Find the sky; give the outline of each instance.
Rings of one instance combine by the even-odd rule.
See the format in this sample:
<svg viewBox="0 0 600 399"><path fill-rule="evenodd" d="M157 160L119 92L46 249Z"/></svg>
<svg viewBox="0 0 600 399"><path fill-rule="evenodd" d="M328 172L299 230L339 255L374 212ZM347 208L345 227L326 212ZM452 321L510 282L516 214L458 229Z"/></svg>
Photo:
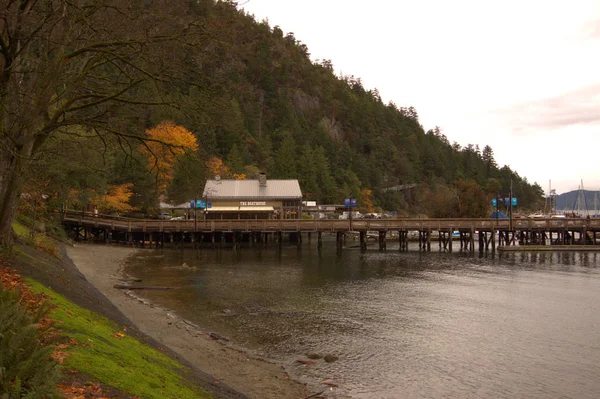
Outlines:
<svg viewBox="0 0 600 399"><path fill-rule="evenodd" d="M292 32L296 39L307 46L312 60L331 60L337 74L359 77L365 89L378 89L384 103L393 102L399 107L415 106L425 131L438 126L451 142L492 147L498 166L508 165L531 183L536 182L547 192L550 187L560 193L578 189L582 180L585 190L600 190L600 0L507 0L500 2L473 0L301 0L239 0L239 7L256 17L257 21L268 20L271 27L279 26L285 34Z"/></svg>

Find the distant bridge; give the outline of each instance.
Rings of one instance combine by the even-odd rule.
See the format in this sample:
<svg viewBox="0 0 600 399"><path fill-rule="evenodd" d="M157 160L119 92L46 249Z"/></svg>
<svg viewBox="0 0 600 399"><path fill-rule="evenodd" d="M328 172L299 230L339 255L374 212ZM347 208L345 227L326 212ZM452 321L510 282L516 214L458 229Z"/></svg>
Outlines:
<svg viewBox="0 0 600 399"><path fill-rule="evenodd" d="M430 251L432 241L437 241L441 250L452 252L455 243L462 250L474 252L476 236L480 251L489 250L495 251L499 247L538 245L580 245L590 249L599 245L600 219L562 218L542 218L492 219L459 218L453 219L419 218L353 219L348 220L328 219L317 220L307 219L205 220L162 220L115 217L66 210L63 214L63 224L72 231L75 239L98 240L109 242L121 242L133 245L156 247L164 246L165 241L173 246L191 243L195 247L208 243L215 245L230 242L237 245L244 240L255 242L273 241L281 245L283 235L288 234L291 240L301 244L303 233L311 240L313 232L317 234L318 246L322 246L322 233L335 234L338 247L342 248L347 234L358 235L361 249L366 250L368 233L377 235L380 249L384 250L391 234L398 239L400 251L408 250L408 239L418 239L420 250Z"/></svg>

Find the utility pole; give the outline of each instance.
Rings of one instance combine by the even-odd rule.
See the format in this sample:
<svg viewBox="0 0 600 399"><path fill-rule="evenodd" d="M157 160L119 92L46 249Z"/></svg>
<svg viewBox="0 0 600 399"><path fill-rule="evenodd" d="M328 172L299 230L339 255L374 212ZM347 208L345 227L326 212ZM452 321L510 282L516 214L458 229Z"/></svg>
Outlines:
<svg viewBox="0 0 600 399"><path fill-rule="evenodd" d="M512 233L513 227L512 223L513 213L513 199L512 201L513 195L513 189L512 180L511 178L510 184L510 188L509 201L510 205L509 212L509 231L511 235Z"/></svg>
<svg viewBox="0 0 600 399"><path fill-rule="evenodd" d="M352 196L349 196L349 197L345 199L345 204L348 209L349 226L349 230L352 231L352 212L353 214L352 208L355 207L356 207L356 200L354 200Z"/></svg>
<svg viewBox="0 0 600 399"><path fill-rule="evenodd" d="M498 223L499 213L499 202L501 199L499 193L497 193L496 200L496 215L495 213L496 219L496 225L498 228L499 221Z"/></svg>

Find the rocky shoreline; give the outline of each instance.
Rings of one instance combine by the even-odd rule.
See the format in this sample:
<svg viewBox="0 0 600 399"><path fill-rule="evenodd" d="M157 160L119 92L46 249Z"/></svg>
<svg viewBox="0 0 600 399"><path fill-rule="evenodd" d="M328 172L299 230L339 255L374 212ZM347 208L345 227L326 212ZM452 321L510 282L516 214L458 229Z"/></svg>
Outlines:
<svg viewBox="0 0 600 399"><path fill-rule="evenodd" d="M66 249L67 254L77 268L94 287L98 289L134 325L142 332L176 353L191 364L213 379L212 384L227 386L249 398L298 399L308 395L304 385L290 379L282 366L263 358L255 357L244 351L227 344L226 339L217 334L204 331L197 326L183 319L166 309L153 305L132 291L117 289L113 285L122 284L125 277L122 272L123 262L137 250L124 247L87 244L78 245Z"/></svg>

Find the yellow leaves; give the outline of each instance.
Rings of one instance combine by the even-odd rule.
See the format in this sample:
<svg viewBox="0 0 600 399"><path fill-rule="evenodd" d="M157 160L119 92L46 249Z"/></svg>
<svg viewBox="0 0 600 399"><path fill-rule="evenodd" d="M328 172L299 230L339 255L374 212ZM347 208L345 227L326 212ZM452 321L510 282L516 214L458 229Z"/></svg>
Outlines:
<svg viewBox="0 0 600 399"><path fill-rule="evenodd" d="M89 204L99 209L101 213L107 213L112 211L125 213L135 209L128 203L133 194L131 190L133 183L124 183L126 184L114 185L109 185L106 191L91 189L87 189L83 192L76 190L71 190L69 198L69 202L77 204L81 206L85 204Z"/></svg>
<svg viewBox="0 0 600 399"><path fill-rule="evenodd" d="M109 186L109 190L104 199L102 208L108 210L120 212L127 212L132 210L134 208L129 204L129 200L133 194L130 188L134 185L131 183L127 183L125 184L117 185L113 185Z"/></svg>
<svg viewBox="0 0 600 399"><path fill-rule="evenodd" d="M246 180L247 177L245 173L238 174L234 173L233 176L235 180Z"/></svg>
<svg viewBox="0 0 600 399"><path fill-rule="evenodd" d="M148 168L157 175L159 192L164 192L173 178L174 165L177 159L187 152L194 152L198 150L198 144L195 136L189 131L183 127L176 125L170 121L163 121L159 125L152 129L146 130L146 134L148 139L141 147L141 151L146 157L148 161Z"/></svg>

